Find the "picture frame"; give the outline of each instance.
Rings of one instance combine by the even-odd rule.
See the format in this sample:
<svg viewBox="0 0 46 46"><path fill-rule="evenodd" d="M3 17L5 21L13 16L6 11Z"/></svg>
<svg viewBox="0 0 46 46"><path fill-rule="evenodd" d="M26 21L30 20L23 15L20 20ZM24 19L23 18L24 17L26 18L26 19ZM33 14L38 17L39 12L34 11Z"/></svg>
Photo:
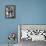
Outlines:
<svg viewBox="0 0 46 46"><path fill-rule="evenodd" d="M5 18L16 18L16 5L6 5L5 8Z"/></svg>

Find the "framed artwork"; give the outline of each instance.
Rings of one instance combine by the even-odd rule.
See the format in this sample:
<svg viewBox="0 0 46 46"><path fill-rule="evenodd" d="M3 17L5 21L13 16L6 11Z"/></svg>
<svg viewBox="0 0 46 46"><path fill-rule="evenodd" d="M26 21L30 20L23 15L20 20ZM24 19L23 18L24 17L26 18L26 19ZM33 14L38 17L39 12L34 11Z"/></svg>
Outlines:
<svg viewBox="0 0 46 46"><path fill-rule="evenodd" d="M16 18L16 5L6 5L5 8L5 18Z"/></svg>
<svg viewBox="0 0 46 46"><path fill-rule="evenodd" d="M19 25L18 26L18 33L19 43L21 40L25 40L38 41L46 41L46 25L38 25L34 24L36 25L31 24L33 25L29 24L21 24Z"/></svg>

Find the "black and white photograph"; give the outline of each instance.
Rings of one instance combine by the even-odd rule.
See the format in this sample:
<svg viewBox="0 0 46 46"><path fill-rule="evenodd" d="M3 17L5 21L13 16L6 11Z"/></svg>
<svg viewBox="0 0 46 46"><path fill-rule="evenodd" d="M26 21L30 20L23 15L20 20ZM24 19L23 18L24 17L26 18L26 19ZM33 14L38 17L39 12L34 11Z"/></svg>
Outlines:
<svg viewBox="0 0 46 46"><path fill-rule="evenodd" d="M6 5L5 8L5 17L8 18L15 18L16 16L16 5Z"/></svg>

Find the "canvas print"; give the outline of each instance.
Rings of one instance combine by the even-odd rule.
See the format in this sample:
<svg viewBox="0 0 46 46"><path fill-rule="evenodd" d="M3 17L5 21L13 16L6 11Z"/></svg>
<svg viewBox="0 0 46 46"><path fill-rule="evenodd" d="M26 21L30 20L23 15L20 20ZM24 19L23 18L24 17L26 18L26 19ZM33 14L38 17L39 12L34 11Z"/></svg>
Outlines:
<svg viewBox="0 0 46 46"><path fill-rule="evenodd" d="M19 29L20 33L20 40L25 39L26 40L39 41L46 41L46 25L28 25L24 24L26 25L20 25L20 31ZM18 33L19 33L19 32L18 31Z"/></svg>

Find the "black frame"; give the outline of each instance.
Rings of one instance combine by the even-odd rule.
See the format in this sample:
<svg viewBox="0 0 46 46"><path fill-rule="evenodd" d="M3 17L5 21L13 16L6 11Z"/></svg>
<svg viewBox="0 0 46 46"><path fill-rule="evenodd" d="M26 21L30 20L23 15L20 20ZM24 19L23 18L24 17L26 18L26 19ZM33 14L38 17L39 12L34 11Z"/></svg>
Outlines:
<svg viewBox="0 0 46 46"><path fill-rule="evenodd" d="M5 18L16 18L16 5L6 5L5 8ZM8 11L8 14L7 16L6 11ZM9 13L11 13L11 17L9 14ZM7 7L8 10L6 10ZM13 16L12 14L13 12ZM13 9L12 10L12 8L13 8ZM11 10L10 11L10 9L11 9Z"/></svg>

